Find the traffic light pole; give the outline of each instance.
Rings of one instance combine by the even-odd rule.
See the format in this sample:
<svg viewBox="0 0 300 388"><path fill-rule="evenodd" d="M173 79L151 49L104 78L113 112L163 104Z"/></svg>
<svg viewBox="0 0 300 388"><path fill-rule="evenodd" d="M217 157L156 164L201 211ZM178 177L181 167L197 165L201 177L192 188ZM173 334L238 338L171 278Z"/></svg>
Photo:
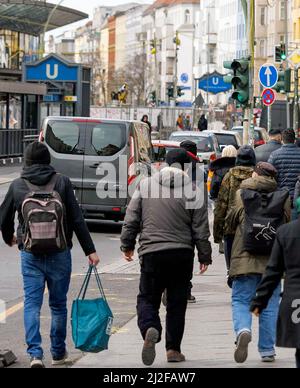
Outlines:
<svg viewBox="0 0 300 388"><path fill-rule="evenodd" d="M299 71L300 65L296 65L294 73L295 73L295 81L294 88L295 90L294 95L295 93L294 102L294 130L297 136L298 136L299 124Z"/></svg>
<svg viewBox="0 0 300 388"><path fill-rule="evenodd" d="M177 92L178 76L178 49L179 45L178 44L179 40L179 36L178 31L176 31L175 42L175 63L174 80L174 95L175 105L178 96Z"/></svg>
<svg viewBox="0 0 300 388"><path fill-rule="evenodd" d="M157 40L156 36L154 36L154 40L155 56L155 90L156 94L155 99L155 104L157 108L159 104L159 76L158 67L157 50Z"/></svg>

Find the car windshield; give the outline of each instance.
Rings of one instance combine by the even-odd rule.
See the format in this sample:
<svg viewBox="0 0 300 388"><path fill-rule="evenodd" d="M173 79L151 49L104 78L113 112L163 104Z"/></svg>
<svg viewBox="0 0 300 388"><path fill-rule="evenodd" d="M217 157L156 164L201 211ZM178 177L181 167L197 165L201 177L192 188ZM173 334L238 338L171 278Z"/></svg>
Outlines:
<svg viewBox="0 0 300 388"><path fill-rule="evenodd" d="M238 147L238 145L236 137L234 135L226 134L216 134L214 135L218 138L217 139L219 146L224 146L233 145L234 147Z"/></svg>
<svg viewBox="0 0 300 388"><path fill-rule="evenodd" d="M209 153L214 152L214 146L211 138L209 137L195 136L185 136L187 137L173 135L170 139L170 140L180 142L180 143L186 140L189 140L197 144L197 148L198 152L203 153Z"/></svg>

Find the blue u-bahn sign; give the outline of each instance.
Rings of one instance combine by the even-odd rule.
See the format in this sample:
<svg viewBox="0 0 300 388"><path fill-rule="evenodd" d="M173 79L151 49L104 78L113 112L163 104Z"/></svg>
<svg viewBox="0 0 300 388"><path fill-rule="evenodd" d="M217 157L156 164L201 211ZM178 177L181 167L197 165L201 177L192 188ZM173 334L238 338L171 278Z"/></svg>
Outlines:
<svg viewBox="0 0 300 388"><path fill-rule="evenodd" d="M224 82L224 75L221 74L217 72L207 75L203 76L199 81L199 89L209 93L216 94L229 91L232 87L232 85L228 83Z"/></svg>
<svg viewBox="0 0 300 388"><path fill-rule="evenodd" d="M77 82L79 77L79 66L75 64L65 61L61 58L57 56L52 54L38 62L30 63L25 63L25 81L32 82Z"/></svg>

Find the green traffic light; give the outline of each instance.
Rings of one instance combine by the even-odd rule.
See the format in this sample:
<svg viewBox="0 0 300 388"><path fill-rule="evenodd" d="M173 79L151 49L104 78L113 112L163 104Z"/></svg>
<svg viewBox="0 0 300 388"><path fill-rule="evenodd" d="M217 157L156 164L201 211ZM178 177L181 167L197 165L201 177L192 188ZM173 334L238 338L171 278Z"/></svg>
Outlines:
<svg viewBox="0 0 300 388"><path fill-rule="evenodd" d="M287 57L285 53L284 52L281 56L281 58L284 62L287 58Z"/></svg>

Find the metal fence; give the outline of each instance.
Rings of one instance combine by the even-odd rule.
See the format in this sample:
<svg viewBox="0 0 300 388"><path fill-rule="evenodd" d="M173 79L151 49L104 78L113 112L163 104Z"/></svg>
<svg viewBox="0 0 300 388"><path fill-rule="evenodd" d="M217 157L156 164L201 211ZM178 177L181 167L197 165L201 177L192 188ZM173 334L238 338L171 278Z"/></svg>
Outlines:
<svg viewBox="0 0 300 388"><path fill-rule="evenodd" d="M0 129L0 158L17 157L22 156L27 145L38 138L39 130L31 129L12 129L8 130L4 129Z"/></svg>

